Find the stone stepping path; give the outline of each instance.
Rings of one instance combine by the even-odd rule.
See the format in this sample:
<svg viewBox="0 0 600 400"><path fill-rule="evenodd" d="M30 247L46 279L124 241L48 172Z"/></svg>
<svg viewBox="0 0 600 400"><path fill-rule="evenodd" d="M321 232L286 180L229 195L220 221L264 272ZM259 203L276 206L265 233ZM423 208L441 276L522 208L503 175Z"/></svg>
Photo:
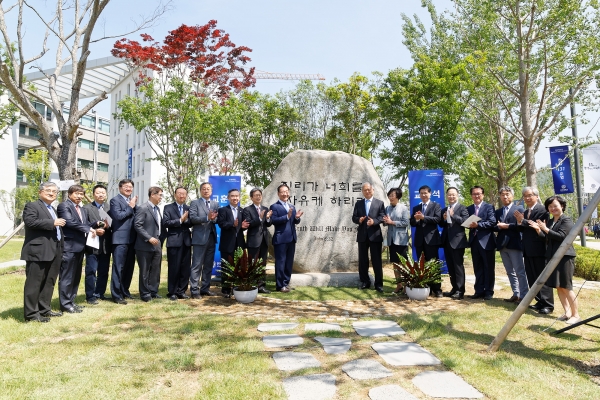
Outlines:
<svg viewBox="0 0 600 400"><path fill-rule="evenodd" d="M258 331L263 332L279 331L290 330L294 329L299 325L296 323L262 323L258 325Z"/></svg>
<svg viewBox="0 0 600 400"><path fill-rule="evenodd" d="M283 385L289 400L316 400L329 399L335 397L336 387L336 379L334 375L326 373L327 374L319 374L291 377L283 380Z"/></svg>
<svg viewBox="0 0 600 400"><path fill-rule="evenodd" d="M263 337L263 342L266 347L271 348L277 348L292 347L300 345L304 342L304 339L298 335L294 334L283 334L281 335L272 335Z"/></svg>
<svg viewBox="0 0 600 400"><path fill-rule="evenodd" d="M365 337L380 337L400 335L404 335L405 331L394 321L382 320L373 320L369 321L358 321L353 323L353 327L358 335Z"/></svg>
<svg viewBox="0 0 600 400"><path fill-rule="evenodd" d="M374 388L369 391L369 398L372 400L418 400L418 398L414 396L399 385L385 385Z"/></svg>
<svg viewBox="0 0 600 400"><path fill-rule="evenodd" d="M369 359L358 359L347 363L342 366L342 370L348 374L353 380L380 379L391 376L392 372L377 361Z"/></svg>
<svg viewBox="0 0 600 400"><path fill-rule="evenodd" d="M305 326L305 332L310 331L320 332L329 331L341 331L341 328L339 324L333 323L306 323Z"/></svg>
<svg viewBox="0 0 600 400"><path fill-rule="evenodd" d="M422 366L437 365L442 364L440 360L436 358L433 354L417 344L397 341L390 342L386 342L376 343L371 346L388 364L395 366Z"/></svg>
<svg viewBox="0 0 600 400"><path fill-rule="evenodd" d="M461 378L452 372L442 371L426 371L419 374L412 379L413 384L419 388L425 394L432 397L455 398L483 398L483 394L467 383Z"/></svg>
<svg viewBox="0 0 600 400"><path fill-rule="evenodd" d="M279 352L273 354L273 358L279 370L286 371L294 371L307 368L320 367L321 363L311 354L307 353L289 352Z"/></svg>
<svg viewBox="0 0 600 400"><path fill-rule="evenodd" d="M314 339L323 345L324 351L328 354L341 354L345 353L350 350L351 344L351 339L339 338L315 337Z"/></svg>

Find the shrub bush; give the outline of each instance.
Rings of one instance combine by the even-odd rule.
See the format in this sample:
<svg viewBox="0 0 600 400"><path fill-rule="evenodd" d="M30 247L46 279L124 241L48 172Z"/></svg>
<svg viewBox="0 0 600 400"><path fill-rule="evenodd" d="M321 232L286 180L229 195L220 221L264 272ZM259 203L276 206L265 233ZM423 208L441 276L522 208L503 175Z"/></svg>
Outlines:
<svg viewBox="0 0 600 400"><path fill-rule="evenodd" d="M577 255L575 261L575 268L574 275L587 280L600 281L600 251L574 244Z"/></svg>

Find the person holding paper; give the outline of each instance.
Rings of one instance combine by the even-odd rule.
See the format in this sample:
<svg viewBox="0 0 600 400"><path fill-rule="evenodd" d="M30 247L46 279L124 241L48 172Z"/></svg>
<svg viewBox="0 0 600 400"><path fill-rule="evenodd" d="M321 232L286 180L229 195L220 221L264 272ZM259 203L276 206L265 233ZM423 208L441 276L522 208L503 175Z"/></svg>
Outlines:
<svg viewBox="0 0 600 400"><path fill-rule="evenodd" d="M410 225L415 227L415 233L413 239L413 245L416 249L417 259L420 259L423 252L426 261L438 258L438 250L441 244L442 244L438 229L438 225L441 221L442 217L441 208L437 202L431 200L431 187L424 185L419 188L419 193L422 203L412 208L412 216L410 220ZM431 295L435 297L444 297L441 288L441 283L429 285L431 290Z"/></svg>
<svg viewBox="0 0 600 400"><path fill-rule="evenodd" d="M87 204L82 208L87 212L89 221L95 223L91 226L96 229L96 233L98 238L98 248L86 246L85 286L86 300L89 304L97 304L99 300L107 300L105 294L107 286L110 264L112 240L112 229L108 221L107 210L108 212L107 195L107 188L103 185L96 185L93 189L94 202Z"/></svg>
<svg viewBox="0 0 600 400"><path fill-rule="evenodd" d="M450 297L454 300L460 300L464 298L465 288L465 280L464 257L465 250L468 246L465 229L462 225L467 219L469 215L466 207L458 202L459 196L457 188L453 187L449 187L446 192L446 196L448 201L448 206L442 210L442 219L439 224L443 229L441 239L452 287L451 291L443 293L444 297Z"/></svg>
<svg viewBox="0 0 600 400"><path fill-rule="evenodd" d="M496 219L494 213L494 207L490 204L483 201L484 193L484 188L480 186L474 186L470 189L473 204L467 208L469 215L475 215L481 219L477 222L472 222L469 226L469 244L471 248L472 259L475 276L474 295L470 296L471 299L478 299L491 300L494 294L495 274L495 237L492 231L496 225Z"/></svg>
<svg viewBox="0 0 600 400"><path fill-rule="evenodd" d="M95 223L89 223L87 212L80 204L85 195L84 188L79 185L72 185L68 190L68 199L57 206L58 217L64 219L66 222L63 228L64 236L64 247L62 261L59 276L59 298L61 311L71 313L78 313L82 312L83 307L75 304L75 300L81 278L82 266L86 242L88 235L96 236L96 230L91 226Z"/></svg>
<svg viewBox="0 0 600 400"><path fill-rule="evenodd" d="M521 240L521 236L515 215L515 212L524 213L523 207L513 204L514 192L512 188L505 186L500 189L500 199L503 207L495 211L497 223L495 230L498 234L496 239L497 247L507 274L513 295L504 301L518 304L529 291L523 258L523 250Z"/></svg>

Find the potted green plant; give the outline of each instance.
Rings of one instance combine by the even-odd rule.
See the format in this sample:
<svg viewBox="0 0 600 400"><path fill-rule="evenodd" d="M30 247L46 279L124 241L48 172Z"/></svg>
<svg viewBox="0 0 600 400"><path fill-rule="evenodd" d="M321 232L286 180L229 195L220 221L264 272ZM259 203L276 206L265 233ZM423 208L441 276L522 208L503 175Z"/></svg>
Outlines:
<svg viewBox="0 0 600 400"><path fill-rule="evenodd" d="M251 303L256 299L258 292L258 282L264 277L265 268L261 258L250 258L246 250L239 247L235 250L233 259L223 260L221 264L221 273L227 282L231 283L233 287L233 293L236 300L243 303Z"/></svg>
<svg viewBox="0 0 600 400"><path fill-rule="evenodd" d="M408 297L415 300L425 300L429 294L430 289L428 285L435 283L441 283L441 270L442 262L437 259L426 261L423 253L418 261L410 262L399 255L401 263L393 263L397 283L404 285Z"/></svg>

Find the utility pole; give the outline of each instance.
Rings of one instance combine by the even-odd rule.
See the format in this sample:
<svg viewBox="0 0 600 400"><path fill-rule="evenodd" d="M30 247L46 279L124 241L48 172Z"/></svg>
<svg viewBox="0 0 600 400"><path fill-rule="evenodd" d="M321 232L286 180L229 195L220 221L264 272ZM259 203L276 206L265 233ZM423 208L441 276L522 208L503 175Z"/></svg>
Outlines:
<svg viewBox="0 0 600 400"><path fill-rule="evenodd" d="M572 121L572 133L574 145L574 159L575 165L576 185L576 189L578 212L579 216L581 216L583 212L583 205L581 189L582 188L581 181L578 138L576 119L575 103L573 98L570 104L570 110ZM583 224L580 233L581 246L586 248L586 243L585 228ZM569 88L569 94L573 97L573 88Z"/></svg>

